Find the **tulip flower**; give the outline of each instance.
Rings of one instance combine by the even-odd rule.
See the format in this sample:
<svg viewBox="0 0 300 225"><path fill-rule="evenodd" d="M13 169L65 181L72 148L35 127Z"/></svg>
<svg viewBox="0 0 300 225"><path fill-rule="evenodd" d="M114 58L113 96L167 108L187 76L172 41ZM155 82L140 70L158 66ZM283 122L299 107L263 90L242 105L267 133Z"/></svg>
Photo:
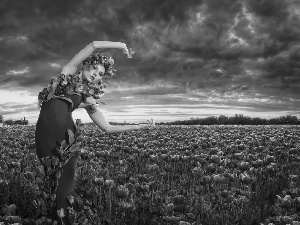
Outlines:
<svg viewBox="0 0 300 225"><path fill-rule="evenodd" d="M74 203L74 196L70 195L67 196L68 203L72 206Z"/></svg>
<svg viewBox="0 0 300 225"><path fill-rule="evenodd" d="M122 201L120 204L120 205L123 209L130 210L134 209L135 208L134 204Z"/></svg>
<svg viewBox="0 0 300 225"><path fill-rule="evenodd" d="M105 183L108 187L113 187L114 185L114 180L106 180Z"/></svg>
<svg viewBox="0 0 300 225"><path fill-rule="evenodd" d="M61 218L65 217L65 213L64 208L59 209L61 210L57 210L57 214L59 218Z"/></svg>
<svg viewBox="0 0 300 225"><path fill-rule="evenodd" d="M97 185L103 185L104 183L104 178L102 177L98 178L96 178L94 179L94 183Z"/></svg>
<svg viewBox="0 0 300 225"><path fill-rule="evenodd" d="M149 192L150 190L150 189L149 185L141 185L142 190L145 192Z"/></svg>
<svg viewBox="0 0 300 225"><path fill-rule="evenodd" d="M127 188L123 187L119 187L118 189L117 187L116 193L117 197L123 199L121 198L126 198L128 196L129 192L129 190Z"/></svg>
<svg viewBox="0 0 300 225"><path fill-rule="evenodd" d="M77 218L77 214L76 211L69 207L67 209L68 216L67 214L68 222L69 220L70 224L74 224L75 223Z"/></svg>
<svg viewBox="0 0 300 225"><path fill-rule="evenodd" d="M56 178L60 178L62 174L62 171L60 169L56 171L55 176Z"/></svg>
<svg viewBox="0 0 300 225"><path fill-rule="evenodd" d="M52 166L57 166L59 162L59 159L56 157L52 157L52 161L51 162Z"/></svg>

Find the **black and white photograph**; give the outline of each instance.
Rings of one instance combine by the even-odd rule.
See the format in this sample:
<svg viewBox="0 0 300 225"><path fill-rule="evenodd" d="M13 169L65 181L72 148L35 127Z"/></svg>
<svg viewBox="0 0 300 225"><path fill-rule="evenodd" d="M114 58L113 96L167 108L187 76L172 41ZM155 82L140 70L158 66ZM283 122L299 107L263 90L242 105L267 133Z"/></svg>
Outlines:
<svg viewBox="0 0 300 225"><path fill-rule="evenodd" d="M251 225L300 225L300 0L55 0L0 0L0 225Z"/></svg>

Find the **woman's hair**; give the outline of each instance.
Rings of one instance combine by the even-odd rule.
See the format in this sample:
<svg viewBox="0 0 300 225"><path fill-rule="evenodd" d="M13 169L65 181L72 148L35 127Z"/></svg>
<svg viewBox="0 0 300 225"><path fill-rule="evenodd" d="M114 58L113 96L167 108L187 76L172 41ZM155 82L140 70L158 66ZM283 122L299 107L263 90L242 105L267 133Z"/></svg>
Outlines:
<svg viewBox="0 0 300 225"><path fill-rule="evenodd" d="M83 67L83 69L88 70L93 69L94 66L100 65L104 66L105 70L104 76L106 76L111 77L116 75L115 72L116 70L112 67L114 63L114 60L110 57L108 57L103 54L102 54L97 53L90 56L86 59L82 61Z"/></svg>

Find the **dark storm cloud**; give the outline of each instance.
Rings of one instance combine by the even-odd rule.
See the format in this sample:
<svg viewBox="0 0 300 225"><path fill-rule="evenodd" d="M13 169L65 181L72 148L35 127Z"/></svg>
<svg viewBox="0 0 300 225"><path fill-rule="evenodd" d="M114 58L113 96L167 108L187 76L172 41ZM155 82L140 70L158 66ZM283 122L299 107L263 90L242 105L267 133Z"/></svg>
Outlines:
<svg viewBox="0 0 300 225"><path fill-rule="evenodd" d="M292 1L284 0L259 0L255 1L247 0L246 1L248 8L248 10L252 12L256 15L263 18L279 20L285 20L288 16L288 10L289 2L291 2Z"/></svg>
<svg viewBox="0 0 300 225"><path fill-rule="evenodd" d="M298 6L295 1L281 0L192 0L166 1L154 0L145 1L137 0L106 0L102 1L90 0L78 0L52 1L48 0L34 1L3 0L0 4L0 76L1 85L16 82L22 87L45 86L51 77L58 75L64 65L77 53L93 40L121 41L127 43L128 47L133 47L136 52L133 59L127 60L120 50L104 50L105 53L114 57L118 74L116 81L126 80L136 86L150 83L157 78L177 85L177 89L167 89L160 94L169 93L173 94L199 90L213 89L224 93L232 91L243 93L254 91L266 94L278 91L277 95L290 94L297 98L300 83L299 79L300 39L299 15L295 10ZM27 66L29 70L27 75L13 74L9 71L23 71ZM147 95L154 94L158 90L154 90L135 93ZM51 67L48 63L57 63L58 67Z"/></svg>
<svg viewBox="0 0 300 225"><path fill-rule="evenodd" d="M253 1L247 0L247 8L258 20L255 26L257 30L260 35L265 35L266 39L263 40L265 45L266 51L269 50L268 47L271 49L275 48L275 53L285 48L289 47L289 44L300 41L300 36L299 38L300 30L298 25L299 23L299 15L296 15L293 11L294 7L297 7L293 1L283 0L279 0Z"/></svg>
<svg viewBox="0 0 300 225"><path fill-rule="evenodd" d="M163 21L166 23L174 18L178 23L183 22L189 17L187 9L192 8L200 3L199 1L190 1L187 5L185 1L165 1L162 3L156 0L146 3L139 1L31 1L27 2L11 1L1 1L0 20L3 21L0 25L3 32L0 33L3 37L3 47L2 52L7 56L0 59L3 66L1 75L5 74L10 69L17 64L26 64L36 68L36 65L51 61L62 61L63 64L67 63L74 55L88 44L94 40L102 40L123 41L129 43L132 30L136 24L142 24L146 22L157 24ZM27 37L26 43L16 44L8 44L12 39L22 35ZM33 77L37 77L41 74L49 78L52 72L38 71L32 71ZM142 43L134 46L138 48L144 46ZM120 62L120 68L124 63L124 58ZM43 82L45 79L37 79L35 83L39 81ZM122 58L121 53L115 57ZM157 38L154 33L153 38ZM32 81L30 78L28 83ZM26 85L26 81L22 83Z"/></svg>

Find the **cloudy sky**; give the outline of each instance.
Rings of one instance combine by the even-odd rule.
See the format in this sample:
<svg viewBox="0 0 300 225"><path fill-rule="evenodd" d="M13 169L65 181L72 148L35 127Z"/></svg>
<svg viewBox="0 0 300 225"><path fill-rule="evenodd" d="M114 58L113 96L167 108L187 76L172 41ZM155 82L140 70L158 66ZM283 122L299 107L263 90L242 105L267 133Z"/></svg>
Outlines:
<svg viewBox="0 0 300 225"><path fill-rule="evenodd" d="M108 85L102 98L106 104L100 108L108 121L135 122L152 118L158 121L170 121L188 119L192 117L200 117L241 114L252 117L270 118L285 115L294 115L300 118L300 0L112 0L62 0L58 1L46 0L0 0L0 113L7 119L20 119L25 116L32 123L36 123L39 113L37 106L37 95L48 83L51 77L59 75L64 65L70 61L72 57L92 41L112 41L123 42L136 51L133 59L127 59L120 49L104 49L95 51L114 57L117 76L104 82ZM81 118L85 123L90 119L84 109L73 112L73 118Z"/></svg>

